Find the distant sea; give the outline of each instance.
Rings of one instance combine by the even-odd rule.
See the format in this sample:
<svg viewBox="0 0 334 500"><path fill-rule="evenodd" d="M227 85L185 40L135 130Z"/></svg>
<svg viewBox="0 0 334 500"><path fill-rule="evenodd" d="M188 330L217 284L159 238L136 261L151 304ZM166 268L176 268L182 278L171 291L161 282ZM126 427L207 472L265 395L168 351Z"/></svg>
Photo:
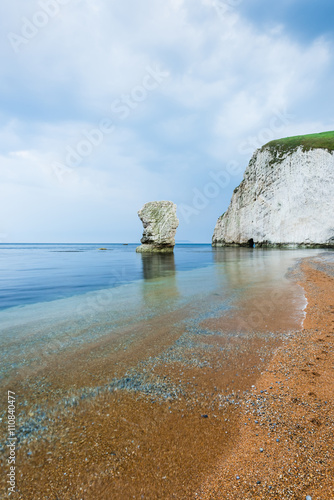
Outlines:
<svg viewBox="0 0 334 500"><path fill-rule="evenodd" d="M66 298L92 291L116 287L136 281L156 278L173 274L180 271L185 271L208 266L214 263L213 253L210 245L202 244L181 244L177 246L174 255L154 256L143 256L135 253L136 244L122 245L124 244L93 243L95 244L0 244L0 310L14 307ZM108 250L98 250L104 247Z"/></svg>
<svg viewBox="0 0 334 500"><path fill-rule="evenodd" d="M177 244L172 255L144 254L136 254L135 249L137 244L94 243L90 244L15 244L1 243L0 248L0 310L52 301L81 295L91 292L119 287L132 283L155 281L164 278L176 279L187 288L187 279L191 290L195 283L196 293L200 291L198 287L203 289L212 288L203 282L204 275L188 272L208 268L212 269L206 274L212 285L219 275L220 281L224 275L224 294L228 295L228 286L234 294L238 284L231 282L230 277L239 273L239 283L242 288L257 283L259 287L266 281L271 282L271 286L275 286L275 280L282 280L286 271L298 258L319 253L318 251L298 250L276 250L237 248L214 249L210 244Z"/></svg>

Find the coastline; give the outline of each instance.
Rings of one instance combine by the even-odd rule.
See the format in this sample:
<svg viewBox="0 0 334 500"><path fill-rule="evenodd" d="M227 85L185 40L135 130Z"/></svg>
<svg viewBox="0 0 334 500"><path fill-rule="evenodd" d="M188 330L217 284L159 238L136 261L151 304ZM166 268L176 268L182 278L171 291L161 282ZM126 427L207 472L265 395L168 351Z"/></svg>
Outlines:
<svg viewBox="0 0 334 500"><path fill-rule="evenodd" d="M325 500L333 498L334 486L333 436L334 420L334 316L334 263L333 254L327 254L314 258L307 258L300 263L299 270L294 272L296 281L304 288L307 300L306 313L302 329L283 341L266 370L260 376L249 396L243 403L242 416L243 416L238 443L221 462L203 485L197 497L204 500L225 499L301 499L309 495L312 500Z"/></svg>
<svg viewBox="0 0 334 500"><path fill-rule="evenodd" d="M250 408L271 413L270 396L259 391L267 389L265 379L281 351L303 338L307 349L307 315L303 332L299 329L304 316L305 296L300 286L308 283L299 266L293 273L293 280L278 279L281 259L262 261L260 253L251 253L253 259L228 265L224 251L217 259L222 258L223 265L217 269L207 268L190 273L197 284L206 281L210 286L204 297L203 291L186 302L178 302L179 291L173 278L163 283L164 294L161 298L149 281L143 289L142 297L149 309L154 306L158 314L138 317L136 308L126 324L119 318L119 329L107 331L112 324L115 328L116 317L109 318L100 312L92 320L98 319L107 329L105 335L95 323L96 338L88 322L81 325L82 337L76 336L58 352L50 352L42 365L35 349L44 347L43 338L25 345L26 361L33 355L30 365L23 366L11 380L10 385L20 395L18 419L20 442L17 472L19 495L23 500L57 498L110 499L137 498L155 499L160 498L218 498L260 498L258 490L266 479L256 479L261 485L253 484L255 471L234 483L232 457L237 468L247 471L247 463L241 464L246 441L255 437L250 432L253 418ZM277 384L272 404L282 404L284 384ZM288 357L278 362L277 376L291 363ZM249 457L260 464L267 451L251 457L251 443ZM213 286L213 281L221 271L224 277ZM250 491L234 490L244 483ZM315 259L319 268L325 258ZM259 428L268 433L265 423ZM230 299L230 290L238 292ZM21 350L22 343L18 338L17 347ZM285 424L281 418L279 425L283 429ZM161 299L168 301L163 309ZM230 493L226 491L227 484L232 488ZM265 490L263 498L270 498ZM254 275L258 281L252 285Z"/></svg>

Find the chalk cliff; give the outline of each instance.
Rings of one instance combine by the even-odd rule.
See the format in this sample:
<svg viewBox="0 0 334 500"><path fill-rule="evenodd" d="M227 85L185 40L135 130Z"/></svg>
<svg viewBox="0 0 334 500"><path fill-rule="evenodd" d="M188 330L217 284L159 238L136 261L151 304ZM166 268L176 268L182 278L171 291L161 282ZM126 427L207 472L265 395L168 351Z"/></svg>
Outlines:
<svg viewBox="0 0 334 500"><path fill-rule="evenodd" d="M175 236L179 221L176 215L176 205L169 201L156 201L152 202L146 203L138 213L138 215L142 222L144 227L143 236L141 240L142 245L136 248L136 252L173 252L175 244Z"/></svg>
<svg viewBox="0 0 334 500"><path fill-rule="evenodd" d="M325 133L294 137L271 142L255 152L245 172L242 182L234 191L228 210L217 221L212 240L213 246L228 246L232 245L245 246L277 246L334 247L334 131Z"/></svg>

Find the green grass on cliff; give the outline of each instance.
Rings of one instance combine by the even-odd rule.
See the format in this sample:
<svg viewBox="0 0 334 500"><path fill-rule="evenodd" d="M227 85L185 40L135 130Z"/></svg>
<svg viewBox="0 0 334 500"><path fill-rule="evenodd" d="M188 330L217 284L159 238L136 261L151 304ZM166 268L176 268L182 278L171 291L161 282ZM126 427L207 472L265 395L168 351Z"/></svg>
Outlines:
<svg viewBox="0 0 334 500"><path fill-rule="evenodd" d="M306 135L295 136L272 141L263 146L261 149L262 150L269 147L269 148L278 150L282 153L287 153L295 151L298 147L302 147L303 150L306 151L319 148L321 149L325 149L331 152L334 151L334 131L330 131L321 133Z"/></svg>

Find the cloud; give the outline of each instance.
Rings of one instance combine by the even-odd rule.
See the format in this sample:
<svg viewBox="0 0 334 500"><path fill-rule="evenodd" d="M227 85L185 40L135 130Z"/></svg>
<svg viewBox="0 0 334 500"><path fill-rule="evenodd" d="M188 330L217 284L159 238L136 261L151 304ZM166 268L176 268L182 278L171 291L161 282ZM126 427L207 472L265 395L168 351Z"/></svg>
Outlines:
<svg viewBox="0 0 334 500"><path fill-rule="evenodd" d="M139 5L136 1L76 0L17 0L1 6L1 30L7 43L0 49L4 62L0 71L0 125L1 181L6 187L6 196L1 198L2 210L15 241L64 241L72 235L71 240L139 240L140 234L136 212L144 202L156 199L171 199L177 203L193 206L194 190L202 190L210 180L209 171L221 172L232 159L245 167L255 144L271 137L333 129L332 111L328 103L328 92L333 82L333 43L318 30L314 38L296 39L284 17L280 16L266 27L257 23L252 12L245 10L244 2L235 2L236 7L218 11L210 0L147 0ZM227 208L231 193L241 179L242 170L187 224L180 224L179 238L197 241L209 241L217 217ZM24 37L30 23L35 24L40 12L47 12L46 4L55 11L27 42L13 48L13 34ZM101 122L110 124L110 132L101 131ZM69 161L69 151L76 152L77 157ZM152 71L165 76L153 80Z"/></svg>

